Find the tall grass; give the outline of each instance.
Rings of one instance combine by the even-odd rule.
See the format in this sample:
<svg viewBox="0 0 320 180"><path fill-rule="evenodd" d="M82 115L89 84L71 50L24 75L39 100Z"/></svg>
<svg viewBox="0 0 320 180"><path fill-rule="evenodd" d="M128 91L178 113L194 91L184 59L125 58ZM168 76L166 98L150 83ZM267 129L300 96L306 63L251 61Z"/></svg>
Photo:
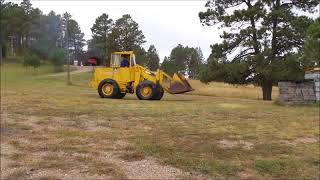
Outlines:
<svg viewBox="0 0 320 180"><path fill-rule="evenodd" d="M188 94L197 95L211 96L218 97L239 98L262 100L262 92L261 88L253 85L239 85L237 86L224 83L216 82L212 82L208 84L201 83L200 81L196 80L189 80L191 86L196 90ZM273 88L272 94L272 98L275 99L277 98L279 94L278 89L275 85Z"/></svg>

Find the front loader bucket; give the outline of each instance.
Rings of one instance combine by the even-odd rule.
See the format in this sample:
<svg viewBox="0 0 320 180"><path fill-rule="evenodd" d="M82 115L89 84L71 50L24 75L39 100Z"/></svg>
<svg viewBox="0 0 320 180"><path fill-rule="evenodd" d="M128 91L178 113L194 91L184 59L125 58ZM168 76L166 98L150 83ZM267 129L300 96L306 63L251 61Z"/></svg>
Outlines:
<svg viewBox="0 0 320 180"><path fill-rule="evenodd" d="M179 94L187 92L192 91L194 90L186 79L185 77L178 73L175 73L173 76L173 82L171 83L169 89L168 87L168 92L171 94Z"/></svg>

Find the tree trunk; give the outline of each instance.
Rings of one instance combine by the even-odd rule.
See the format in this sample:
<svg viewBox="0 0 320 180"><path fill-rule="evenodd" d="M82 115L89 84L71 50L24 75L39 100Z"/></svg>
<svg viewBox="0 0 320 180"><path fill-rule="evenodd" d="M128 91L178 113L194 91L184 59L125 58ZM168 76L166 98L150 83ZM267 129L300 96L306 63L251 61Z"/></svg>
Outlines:
<svg viewBox="0 0 320 180"><path fill-rule="evenodd" d="M76 40L74 37L74 57L73 66L74 64L75 59L77 61L78 60L77 57L77 49Z"/></svg>
<svg viewBox="0 0 320 180"><path fill-rule="evenodd" d="M2 55L3 47L1 43L0 48L0 66L2 63L3 53Z"/></svg>
<svg viewBox="0 0 320 180"><path fill-rule="evenodd" d="M272 100L272 83L270 82L265 82L267 83L263 83L261 87L262 87L263 96L263 100Z"/></svg>

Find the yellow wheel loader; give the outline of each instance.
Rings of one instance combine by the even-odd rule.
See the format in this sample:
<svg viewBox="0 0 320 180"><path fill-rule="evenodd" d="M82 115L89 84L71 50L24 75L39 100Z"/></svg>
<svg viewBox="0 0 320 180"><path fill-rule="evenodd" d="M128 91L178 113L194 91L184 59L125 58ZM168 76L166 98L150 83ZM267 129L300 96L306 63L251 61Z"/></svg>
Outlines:
<svg viewBox="0 0 320 180"><path fill-rule="evenodd" d="M141 100L159 100L163 97L164 91L166 91L171 94L178 94L193 91L192 87L190 85L183 75L178 74L180 73L175 73L172 78L160 69L154 72L135 63L135 54L131 51L127 51L125 52L115 52L111 54L110 67L96 67L94 73L93 78L91 82L91 87L97 89L99 94L101 98L113 98L120 99L124 97L128 93L136 93L137 97Z"/></svg>

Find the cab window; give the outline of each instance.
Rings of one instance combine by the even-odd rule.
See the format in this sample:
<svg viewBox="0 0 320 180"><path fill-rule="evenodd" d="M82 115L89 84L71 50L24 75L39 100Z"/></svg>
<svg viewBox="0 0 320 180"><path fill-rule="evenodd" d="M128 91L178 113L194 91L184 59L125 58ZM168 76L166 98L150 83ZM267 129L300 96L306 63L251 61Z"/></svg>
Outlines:
<svg viewBox="0 0 320 180"><path fill-rule="evenodd" d="M111 67L120 67L121 59L122 61L121 55L117 54L112 54L111 56L111 60L110 64L111 62Z"/></svg>

